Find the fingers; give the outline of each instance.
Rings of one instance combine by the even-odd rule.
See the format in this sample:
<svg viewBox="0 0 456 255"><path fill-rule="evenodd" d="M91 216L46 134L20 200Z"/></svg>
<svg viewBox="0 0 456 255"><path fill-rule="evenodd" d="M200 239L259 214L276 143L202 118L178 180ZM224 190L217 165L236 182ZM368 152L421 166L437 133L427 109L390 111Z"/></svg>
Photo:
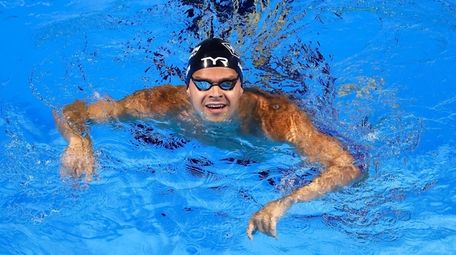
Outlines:
<svg viewBox="0 0 456 255"><path fill-rule="evenodd" d="M75 173L75 177L79 178L84 172L85 168L85 159L81 159L83 160L79 160L76 165Z"/></svg>
<svg viewBox="0 0 456 255"><path fill-rule="evenodd" d="M67 167L63 165L60 168L60 176L63 178L67 177L71 175L70 173L70 169Z"/></svg>
<svg viewBox="0 0 456 255"><path fill-rule="evenodd" d="M271 222L269 232L271 236L276 238L277 236L276 228L277 222L277 220L276 219L272 219Z"/></svg>
<svg viewBox="0 0 456 255"><path fill-rule="evenodd" d="M255 219L255 224L257 229L261 232L267 234L267 226L268 224L266 220L261 218L256 220Z"/></svg>
<svg viewBox="0 0 456 255"><path fill-rule="evenodd" d="M93 178L94 161L93 157L92 159L91 157L89 160L88 158L88 163L86 167L86 171L85 180L87 182L91 182Z"/></svg>
<svg viewBox="0 0 456 255"><path fill-rule="evenodd" d="M255 224L254 223L252 218L249 222L248 227L246 233L247 231L247 235L250 240L254 239L253 238L253 235L256 230Z"/></svg>
<svg viewBox="0 0 456 255"><path fill-rule="evenodd" d="M276 228L277 224L277 218L267 218L255 216L253 216L251 220L249 222L246 233L248 237L251 241L253 239L253 235L257 230L269 236L276 238L277 236L277 232Z"/></svg>
<svg viewBox="0 0 456 255"><path fill-rule="evenodd" d="M62 177L70 176L78 178L85 174L85 181L90 182L92 178L94 170L95 160L93 156L89 152L79 151L75 151L71 148L67 148L63 154L61 158L61 164L60 173Z"/></svg>
<svg viewBox="0 0 456 255"><path fill-rule="evenodd" d="M269 236L275 237L275 228L276 224L274 219L270 218L264 218L258 221L258 230L265 234Z"/></svg>
<svg viewBox="0 0 456 255"><path fill-rule="evenodd" d="M85 180L89 182L92 180L94 165L93 159L88 156L87 157L80 159L78 162L74 172L74 177L78 178L85 174Z"/></svg>

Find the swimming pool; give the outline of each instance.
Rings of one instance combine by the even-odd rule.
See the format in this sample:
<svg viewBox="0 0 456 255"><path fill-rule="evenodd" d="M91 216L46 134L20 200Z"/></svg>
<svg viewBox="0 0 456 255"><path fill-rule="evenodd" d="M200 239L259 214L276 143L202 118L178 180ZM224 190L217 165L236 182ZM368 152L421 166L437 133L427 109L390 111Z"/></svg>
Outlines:
<svg viewBox="0 0 456 255"><path fill-rule="evenodd" d="M377 254L453 254L456 250L455 138L456 79L454 75L456 55L456 3L452 1L296 1L194 1L89 1L56 2L16 1L0 1L1 38L0 101L1 158L0 189L0 254ZM359 163L368 165L366 179L312 202L296 205L278 224L278 240L259 235L248 241L245 230L249 217L266 202L281 196L318 173L315 166L302 162L290 146L248 137L225 138L222 130L208 133L208 140L189 140L184 131L165 122L144 121L95 126L91 130L99 166L96 179L89 184L76 180L62 180L59 176L59 157L66 144L55 128L51 112L78 98L90 101L106 94L118 99L136 90L165 83L182 84L182 74L190 47L211 34L228 38L243 55L246 80L270 92L286 92L311 115L318 128L339 138L352 152L362 156Z"/></svg>

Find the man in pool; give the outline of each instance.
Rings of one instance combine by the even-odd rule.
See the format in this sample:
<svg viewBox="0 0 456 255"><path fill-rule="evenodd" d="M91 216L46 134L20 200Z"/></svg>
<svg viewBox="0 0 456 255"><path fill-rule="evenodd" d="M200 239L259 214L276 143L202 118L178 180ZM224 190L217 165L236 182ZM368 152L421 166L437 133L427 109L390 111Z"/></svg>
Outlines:
<svg viewBox="0 0 456 255"><path fill-rule="evenodd" d="M247 134L260 133L273 140L291 143L302 156L306 156L309 161L322 163L324 171L310 183L279 199L268 203L251 217L247 229L247 235L251 240L255 231L260 231L270 236L276 236L276 223L293 204L314 199L337 188L345 186L360 176L360 171L354 164L354 159L335 139L320 132L314 127L305 112L284 96L272 95L257 89L244 88L242 70L239 57L228 43L218 38L204 40L191 52L186 75L186 86L176 86L166 85L140 90L118 101L110 99L103 99L88 105L79 100L63 108L63 116L54 113L58 128L69 144L62 156L62 174L70 174L78 177L85 174L87 180L91 180L95 161L91 139L88 133L87 123L100 123L123 118L173 118L178 121L190 123L225 122L229 121L238 123L242 132Z"/></svg>

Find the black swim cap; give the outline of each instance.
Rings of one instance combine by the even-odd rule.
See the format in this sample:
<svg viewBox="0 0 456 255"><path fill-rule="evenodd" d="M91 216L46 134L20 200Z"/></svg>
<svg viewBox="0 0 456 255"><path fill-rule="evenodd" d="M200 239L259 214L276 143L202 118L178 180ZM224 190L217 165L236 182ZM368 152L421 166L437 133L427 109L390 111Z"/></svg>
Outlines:
<svg viewBox="0 0 456 255"><path fill-rule="evenodd" d="M214 67L227 67L235 70L238 74L242 85L242 67L240 63L240 57L235 52L231 45L227 42L219 38L211 38L205 40L196 46L192 51L189 58L187 70L186 75L186 84L188 87L190 79L194 72L201 69L205 68Z"/></svg>

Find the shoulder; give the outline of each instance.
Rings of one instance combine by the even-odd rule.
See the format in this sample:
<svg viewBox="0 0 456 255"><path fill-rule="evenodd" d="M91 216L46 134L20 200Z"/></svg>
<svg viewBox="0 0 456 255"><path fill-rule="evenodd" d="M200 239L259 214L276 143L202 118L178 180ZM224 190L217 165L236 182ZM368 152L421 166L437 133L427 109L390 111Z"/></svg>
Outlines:
<svg viewBox="0 0 456 255"><path fill-rule="evenodd" d="M298 126L302 127L306 126L311 127L312 125L304 110L300 108L284 94L272 94L256 88L249 89L244 92L245 97L243 100L245 101L245 105L250 104L250 114L256 118L264 132L271 138L278 140L288 140L287 136Z"/></svg>
<svg viewBox="0 0 456 255"><path fill-rule="evenodd" d="M257 111L261 114L269 114L273 112L282 112L292 110L296 110L298 109L297 105L293 102L284 94L272 94L268 92L262 90L258 88L246 88L241 99L241 103L248 104L253 105L251 104L256 104Z"/></svg>
<svg viewBox="0 0 456 255"><path fill-rule="evenodd" d="M186 92L185 86L161 85L162 86L153 87L136 91L122 100L125 107L134 109L141 112L148 113L159 113L163 114L181 110L187 108L189 104L188 99Z"/></svg>

